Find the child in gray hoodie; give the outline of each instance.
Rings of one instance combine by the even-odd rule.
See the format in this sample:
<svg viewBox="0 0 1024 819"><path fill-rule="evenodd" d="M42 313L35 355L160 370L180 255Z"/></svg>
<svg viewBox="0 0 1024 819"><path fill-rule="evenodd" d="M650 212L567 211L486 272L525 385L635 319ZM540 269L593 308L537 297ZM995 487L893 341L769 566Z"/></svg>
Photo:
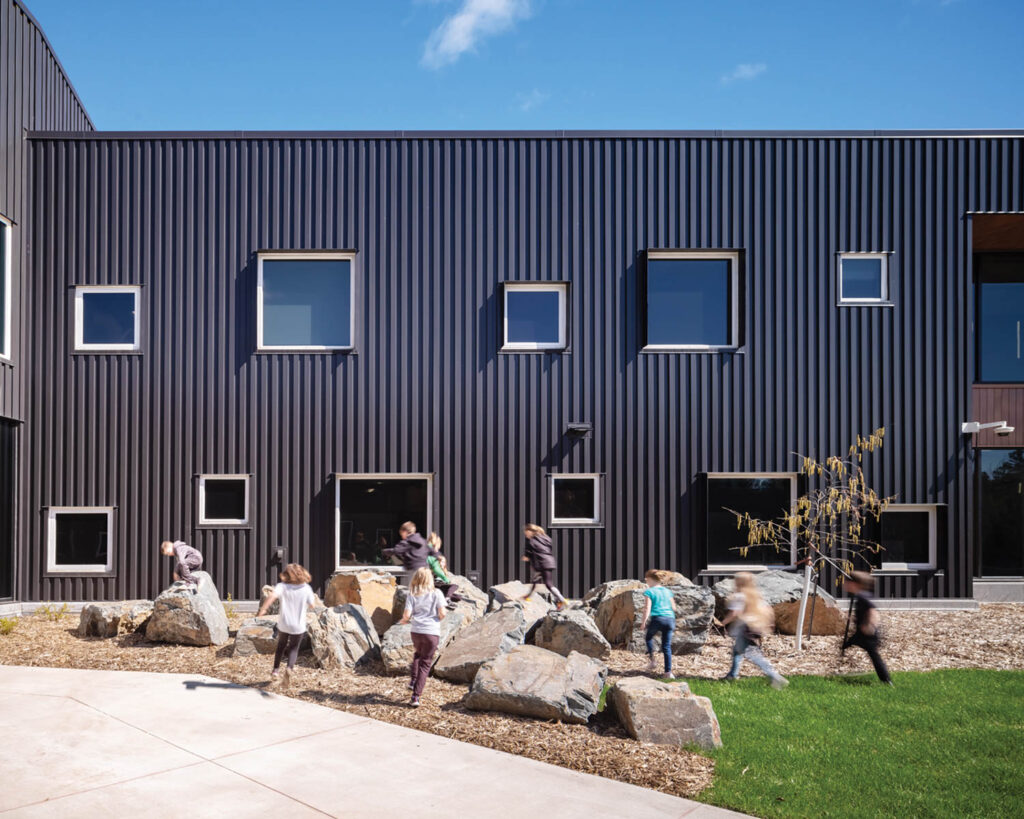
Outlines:
<svg viewBox="0 0 1024 819"><path fill-rule="evenodd" d="M191 585L198 586L198 581L191 573L202 568L203 558L200 552L181 541L163 541L160 548L162 553L166 556L175 556L176 562L173 577L175 581L181 580Z"/></svg>

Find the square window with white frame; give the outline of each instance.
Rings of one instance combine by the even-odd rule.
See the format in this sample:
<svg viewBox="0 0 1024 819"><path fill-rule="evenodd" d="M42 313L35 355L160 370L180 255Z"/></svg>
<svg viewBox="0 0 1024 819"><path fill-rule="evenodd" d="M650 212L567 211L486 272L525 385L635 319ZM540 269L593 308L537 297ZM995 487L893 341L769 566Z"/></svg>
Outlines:
<svg viewBox="0 0 1024 819"><path fill-rule="evenodd" d="M11 359L12 287L12 269L11 224L0 216L0 358Z"/></svg>
<svg viewBox="0 0 1024 819"><path fill-rule="evenodd" d="M550 476L549 518L551 526L598 526L602 524L601 511L601 476L597 474L562 474Z"/></svg>
<svg viewBox="0 0 1024 819"><path fill-rule="evenodd" d="M661 251L652 250L647 252L645 301L646 305L645 350L650 351L708 351L739 348L739 254L735 252Z"/></svg>
<svg viewBox="0 0 1024 819"><path fill-rule="evenodd" d="M258 256L257 309L258 349L263 350L299 350L322 351L351 349L354 345L355 298L354 293L354 253L265 253Z"/></svg>
<svg viewBox="0 0 1024 819"><path fill-rule="evenodd" d="M839 304L856 305L887 304L889 300L888 253L841 253L838 260L839 272Z"/></svg>
<svg viewBox="0 0 1024 819"><path fill-rule="evenodd" d="M113 507L50 507L48 511L47 542L47 572L54 574L111 574L113 570L113 552L112 539Z"/></svg>
<svg viewBox="0 0 1024 819"><path fill-rule="evenodd" d="M250 476L242 474L230 475L199 475L199 525L222 526L244 526L249 524Z"/></svg>
<svg viewBox="0 0 1024 819"><path fill-rule="evenodd" d="M504 315L503 350L537 351L566 349L567 343L567 285L563 283L505 282L504 287Z"/></svg>
<svg viewBox="0 0 1024 819"><path fill-rule="evenodd" d="M875 568L892 571L923 569L934 569L936 564L937 520L937 506L929 504L890 504L877 519L870 515L862 527L861 539L880 545L881 549L878 553L865 549L862 554Z"/></svg>
<svg viewBox="0 0 1024 819"><path fill-rule="evenodd" d="M140 306L141 288L137 286L80 286L75 288L75 351L133 351L140 349Z"/></svg>
<svg viewBox="0 0 1024 819"><path fill-rule="evenodd" d="M749 514L751 518L784 523L797 498L798 476L794 473L713 473L707 475L706 520L707 565L709 569L753 569L794 565L796 560L796 533L792 532L789 540L780 551L774 544L749 544L747 527L738 527L734 512Z"/></svg>

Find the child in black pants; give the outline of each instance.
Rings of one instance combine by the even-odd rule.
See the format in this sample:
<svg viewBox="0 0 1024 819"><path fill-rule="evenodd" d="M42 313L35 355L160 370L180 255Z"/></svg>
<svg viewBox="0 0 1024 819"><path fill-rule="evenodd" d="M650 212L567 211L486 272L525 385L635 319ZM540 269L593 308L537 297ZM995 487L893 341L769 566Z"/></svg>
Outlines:
<svg viewBox="0 0 1024 819"><path fill-rule="evenodd" d="M879 679L884 683L892 685L888 669L879 652L880 634L878 612L869 595L874 588L874 579L868 572L854 571L844 584L853 597L851 603L854 607L855 630L853 635L848 637L843 646L844 650L851 646L858 646L866 651L872 662Z"/></svg>

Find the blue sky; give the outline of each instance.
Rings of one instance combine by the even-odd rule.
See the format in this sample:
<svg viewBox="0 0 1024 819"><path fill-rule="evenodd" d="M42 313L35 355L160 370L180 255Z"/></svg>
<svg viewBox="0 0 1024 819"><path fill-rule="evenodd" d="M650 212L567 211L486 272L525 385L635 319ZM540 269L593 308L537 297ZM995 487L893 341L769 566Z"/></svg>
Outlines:
<svg viewBox="0 0 1024 819"><path fill-rule="evenodd" d="M919 0L784 2L757 0L297 0L25 0L47 34L100 130L264 129L277 130L417 129L878 128L1011 128L1024 126L1023 0Z"/></svg>

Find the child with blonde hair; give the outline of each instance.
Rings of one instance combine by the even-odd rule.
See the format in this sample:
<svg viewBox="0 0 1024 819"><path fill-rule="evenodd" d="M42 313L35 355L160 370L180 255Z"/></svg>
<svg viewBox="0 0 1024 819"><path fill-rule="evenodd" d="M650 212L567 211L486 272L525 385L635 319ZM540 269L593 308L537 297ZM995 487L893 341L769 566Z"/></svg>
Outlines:
<svg viewBox="0 0 1024 819"><path fill-rule="evenodd" d="M656 666L654 655L654 635L661 632L661 649L664 659L664 671L666 678L673 681L671 644L676 622L673 594L663 586L667 573L662 571L652 569L645 573L644 579L648 587L643 593L645 597L645 608L642 626L645 630L645 637L648 660L648 671L653 672Z"/></svg>
<svg viewBox="0 0 1024 819"><path fill-rule="evenodd" d="M202 568L203 558L200 552L182 541L162 541L160 548L161 553L166 556L174 556L176 561L172 577L174 581L182 581L194 587L198 587L198 581L191 573Z"/></svg>
<svg viewBox="0 0 1024 819"><path fill-rule="evenodd" d="M784 688L789 682L776 671L760 650L761 639L774 625L773 612L764 601L755 583L754 576L748 572L739 572L734 576L735 592L727 601L728 613L722 622L729 630L734 639L732 667L724 679L733 680L738 678L740 666L745 657L770 678L773 688Z"/></svg>
<svg viewBox="0 0 1024 819"><path fill-rule="evenodd" d="M292 563L287 565L281 573L279 582L261 606L257 615L262 617L275 601L280 601L280 612L277 625L278 639L271 679L272 683L278 680L280 667L283 657L287 653L288 658L283 680L285 688L289 686L291 673L294 669L302 640L307 630L306 619L307 610L315 605L315 596L309 584L311 579L309 572L300 564Z"/></svg>
<svg viewBox="0 0 1024 819"><path fill-rule="evenodd" d="M410 705L417 708L420 704L420 699L438 647L441 621L445 616L445 597L435 586L431 569L424 567L416 570L411 580L401 624L411 623L411 634L414 650L409 686L412 690Z"/></svg>

